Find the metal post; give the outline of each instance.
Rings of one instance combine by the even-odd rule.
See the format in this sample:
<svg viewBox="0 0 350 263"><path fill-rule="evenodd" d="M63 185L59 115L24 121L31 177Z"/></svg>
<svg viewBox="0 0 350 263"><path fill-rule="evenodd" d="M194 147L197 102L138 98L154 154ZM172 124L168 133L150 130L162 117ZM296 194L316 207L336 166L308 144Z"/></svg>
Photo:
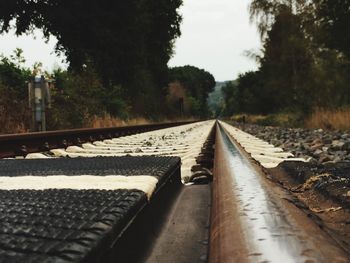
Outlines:
<svg viewBox="0 0 350 263"><path fill-rule="evenodd" d="M35 77L33 81L28 84L29 104L32 111L32 131L46 131L46 104L50 104L50 94L48 86L48 82L46 81L44 76L39 77Z"/></svg>

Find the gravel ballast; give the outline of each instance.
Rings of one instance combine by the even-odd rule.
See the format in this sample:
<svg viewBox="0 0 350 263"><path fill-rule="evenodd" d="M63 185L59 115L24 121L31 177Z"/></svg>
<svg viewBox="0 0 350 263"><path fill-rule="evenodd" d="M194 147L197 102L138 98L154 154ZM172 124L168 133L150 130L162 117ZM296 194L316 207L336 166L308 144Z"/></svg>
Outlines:
<svg viewBox="0 0 350 263"><path fill-rule="evenodd" d="M350 162L350 133L346 131L325 131L321 129L309 130L311 129L274 127L249 124L244 125L237 123L230 123L234 126L244 131L270 143L277 147L283 148L286 152L291 152L295 157L304 158L308 160L312 163L322 164L344 162Z"/></svg>
<svg viewBox="0 0 350 263"><path fill-rule="evenodd" d="M270 169L264 169L264 172L268 178L285 189L287 194L284 198L307 214L320 228L325 231L346 251L350 254L350 179L349 175L350 167L350 132L342 131L325 131L321 129L312 130L308 129L261 126L249 124L229 123L232 125L275 146L283 149L284 151L292 153L295 157L304 158L310 162L282 162L277 167Z"/></svg>

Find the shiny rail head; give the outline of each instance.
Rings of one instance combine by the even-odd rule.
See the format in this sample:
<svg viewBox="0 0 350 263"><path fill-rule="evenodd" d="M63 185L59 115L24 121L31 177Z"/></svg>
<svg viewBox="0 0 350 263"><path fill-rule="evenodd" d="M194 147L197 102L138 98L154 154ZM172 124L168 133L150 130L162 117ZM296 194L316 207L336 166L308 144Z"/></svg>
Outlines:
<svg viewBox="0 0 350 263"><path fill-rule="evenodd" d="M210 262L231 262L226 260L236 259L236 262L327 262L336 257L338 262L349 262L350 258L343 250L336 245L334 241L329 239L328 235L319 230L317 225L295 207L288 206L288 202L275 192L272 186L255 167L249 161L222 127L218 126L215 156L214 173L211 238L213 242L210 247ZM323 247L322 251L318 247Z"/></svg>

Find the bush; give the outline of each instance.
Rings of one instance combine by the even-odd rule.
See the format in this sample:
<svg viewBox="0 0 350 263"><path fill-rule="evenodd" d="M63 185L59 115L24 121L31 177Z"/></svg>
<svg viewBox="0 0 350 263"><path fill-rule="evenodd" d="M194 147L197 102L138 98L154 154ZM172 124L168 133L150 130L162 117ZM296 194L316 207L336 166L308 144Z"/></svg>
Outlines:
<svg viewBox="0 0 350 263"><path fill-rule="evenodd" d="M265 126L270 126L291 127L299 127L303 126L303 115L300 113L292 112L288 112L290 113L280 113L265 115L261 115L241 114L232 116L230 119L231 120L239 122L242 122L244 117L246 123L255 124Z"/></svg>

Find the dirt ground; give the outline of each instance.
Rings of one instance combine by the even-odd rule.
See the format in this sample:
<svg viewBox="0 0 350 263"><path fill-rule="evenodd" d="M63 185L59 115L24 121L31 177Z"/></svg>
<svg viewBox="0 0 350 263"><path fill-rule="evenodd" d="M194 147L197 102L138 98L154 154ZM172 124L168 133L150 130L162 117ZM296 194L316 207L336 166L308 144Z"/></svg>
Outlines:
<svg viewBox="0 0 350 263"><path fill-rule="evenodd" d="M308 163L296 162L283 162L278 167L264 170L268 178L279 184L290 192L295 198L289 201L300 208L317 223L319 227L329 233L331 237L335 239L349 254L350 252L350 163L341 163L322 165L317 165Z"/></svg>

